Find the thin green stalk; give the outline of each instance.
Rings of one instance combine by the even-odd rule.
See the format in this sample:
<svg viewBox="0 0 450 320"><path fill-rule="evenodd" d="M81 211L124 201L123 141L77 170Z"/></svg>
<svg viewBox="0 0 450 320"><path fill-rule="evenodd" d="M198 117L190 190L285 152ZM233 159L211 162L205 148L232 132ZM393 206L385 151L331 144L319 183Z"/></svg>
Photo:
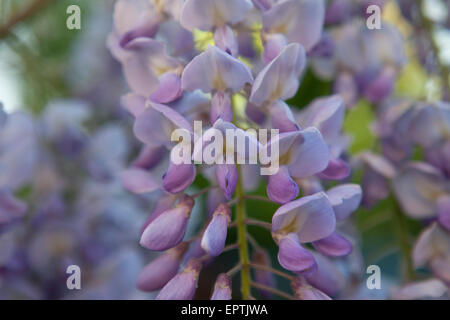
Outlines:
<svg viewBox="0 0 450 320"><path fill-rule="evenodd" d="M399 245L402 255L403 264L402 269L403 267L404 274L407 280L414 280L416 277L412 260L411 253L411 247L408 238L408 232L406 223L405 218L397 202L395 202L394 214L396 222L397 228Z"/></svg>
<svg viewBox="0 0 450 320"><path fill-rule="evenodd" d="M236 189L236 195L239 200L236 206L236 214L237 230L239 250L240 258L240 262L242 266L241 275L241 289L242 299L247 300L249 299L251 294L250 277L250 266L248 250L248 246L246 236L246 226L245 222L246 218L245 199L242 185L241 176L239 173L238 183ZM238 165L238 170L240 169Z"/></svg>

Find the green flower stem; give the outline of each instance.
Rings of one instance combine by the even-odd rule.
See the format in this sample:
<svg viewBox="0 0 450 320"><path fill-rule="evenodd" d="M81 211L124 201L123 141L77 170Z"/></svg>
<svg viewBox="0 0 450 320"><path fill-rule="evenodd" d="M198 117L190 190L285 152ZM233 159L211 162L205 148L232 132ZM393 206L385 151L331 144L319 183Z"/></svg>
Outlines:
<svg viewBox="0 0 450 320"><path fill-rule="evenodd" d="M246 236L246 223L245 225L246 215L245 200L244 193L242 185L241 174L239 174L238 182L236 189L236 195L239 200L236 206L236 212L237 232L239 249L240 259L240 264L242 265L241 276L241 289L242 299L247 300L250 298L251 294L250 289L251 291L250 282L251 282L250 275L250 267L248 249L247 241ZM237 170L240 171L239 165Z"/></svg>
<svg viewBox="0 0 450 320"><path fill-rule="evenodd" d="M394 199L395 206L394 210L394 214L396 221L398 236L399 246L401 250L403 257L403 268L406 279L410 281L416 279L416 275L414 270L414 266L412 260L412 256L411 247L408 238L408 230L404 216L401 209L396 201Z"/></svg>

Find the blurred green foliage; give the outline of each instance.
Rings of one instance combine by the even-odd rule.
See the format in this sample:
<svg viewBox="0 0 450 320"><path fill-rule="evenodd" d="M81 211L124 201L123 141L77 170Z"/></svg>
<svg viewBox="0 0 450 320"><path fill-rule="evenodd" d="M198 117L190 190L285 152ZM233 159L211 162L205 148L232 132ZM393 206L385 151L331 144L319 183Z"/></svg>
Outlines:
<svg viewBox="0 0 450 320"><path fill-rule="evenodd" d="M39 113L51 99L70 96L71 90L66 83L67 73L67 61L71 53L72 46L82 31L73 30L69 31L66 27L66 20L68 16L65 9L74 2L69 0L53 0L33 16L14 27L6 38L0 40L0 46L6 45L13 53L12 58L8 62L19 75L20 80L19 84L22 101L24 107L35 113ZM0 0L0 21L2 25L12 17L22 11L32 1ZM82 19L89 14L93 1L85 0L79 0L75 2L81 8Z"/></svg>
<svg viewBox="0 0 450 320"><path fill-rule="evenodd" d="M348 110L345 119L343 128L345 133L349 135L352 139L351 145L349 150L351 154L356 154L366 150L373 150L376 142L376 138L371 129L371 125L375 119L373 108L367 100L360 100L352 109Z"/></svg>

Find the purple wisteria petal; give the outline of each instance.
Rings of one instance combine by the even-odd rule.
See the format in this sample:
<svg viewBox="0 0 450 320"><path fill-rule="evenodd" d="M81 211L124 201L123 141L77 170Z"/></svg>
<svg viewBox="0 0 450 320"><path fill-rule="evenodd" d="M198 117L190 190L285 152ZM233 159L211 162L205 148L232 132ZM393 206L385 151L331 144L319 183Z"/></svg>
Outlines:
<svg viewBox="0 0 450 320"><path fill-rule="evenodd" d="M437 279L429 279L421 281L417 281L409 283L402 287L397 289L392 290L394 291L392 295L395 300L417 300L436 299L440 299L444 298L445 294L448 291L448 287L441 281Z"/></svg>
<svg viewBox="0 0 450 320"><path fill-rule="evenodd" d="M26 204L13 196L10 191L2 190L0 192L0 226L5 225L15 220L23 217L27 208Z"/></svg>
<svg viewBox="0 0 450 320"><path fill-rule="evenodd" d="M170 195L165 195L160 197L155 206L152 210L151 212L144 222L140 230L141 235L142 234L148 225L153 221L160 215L171 208L174 204L176 200L175 196L168 194Z"/></svg>
<svg viewBox="0 0 450 320"><path fill-rule="evenodd" d="M201 243L202 248L209 254L214 257L220 255L224 249L227 235L228 224L231 218L231 210L227 205L222 203L217 208L214 213L211 221L208 225L203 235Z"/></svg>
<svg viewBox="0 0 450 320"><path fill-rule="evenodd" d="M227 199L230 200L235 190L237 184L238 178L238 171L236 165L232 164L228 165L229 164L220 164L216 166L216 175L218 183L224 194Z"/></svg>
<svg viewBox="0 0 450 320"><path fill-rule="evenodd" d="M275 1L273 0L252 0L253 3L255 7L262 11L263 11L267 10L271 8Z"/></svg>
<svg viewBox="0 0 450 320"><path fill-rule="evenodd" d="M253 151L260 151L261 145L254 135L248 132L236 127L233 123L224 121L220 119L214 124L214 127L221 131L224 136L228 135L227 134L227 130L233 130L234 139L231 141L225 140L226 145L226 149L227 154L232 154L230 149L234 150L236 157L237 163L249 163L249 160L255 160L256 163L256 157ZM242 141L242 144L245 140L245 148L235 148L236 141Z"/></svg>
<svg viewBox="0 0 450 320"><path fill-rule="evenodd" d="M345 184L334 187L328 190L327 193L329 200L333 207L335 214L337 220L343 220L349 217L359 206L361 202L362 196L362 190L360 186L355 184Z"/></svg>
<svg viewBox="0 0 450 320"><path fill-rule="evenodd" d="M231 300L231 279L227 274L223 273L218 276L218 277L215 284L213 293L211 297L211 300Z"/></svg>
<svg viewBox="0 0 450 320"><path fill-rule="evenodd" d="M310 285L319 290L330 296L334 296L338 294L341 290L345 289L347 279L341 270L339 265L337 265L335 259L325 256L319 253L313 253L317 264L317 268L311 272L303 275L304 277Z"/></svg>
<svg viewBox="0 0 450 320"><path fill-rule="evenodd" d="M438 221L441 226L447 230L450 231L450 198L449 196L445 196L438 199L437 203L437 207Z"/></svg>
<svg viewBox="0 0 450 320"><path fill-rule="evenodd" d="M286 269L295 272L300 272L308 269L313 268L316 263L314 258L311 252L301 246L298 236L293 233L291 233L281 238L279 245L278 260L281 265Z"/></svg>
<svg viewBox="0 0 450 320"><path fill-rule="evenodd" d="M219 91L214 93L212 97L211 104L210 118L211 124L214 124L219 118L230 122L233 120L233 114L230 94L226 92Z"/></svg>
<svg viewBox="0 0 450 320"><path fill-rule="evenodd" d="M163 147L156 147L144 145L136 159L133 161L132 166L137 168L150 170L159 164L163 158L166 153L166 149Z"/></svg>
<svg viewBox="0 0 450 320"><path fill-rule="evenodd" d="M214 35L214 37L215 45L221 49L234 57L238 57L238 45L237 40L232 29L228 26L227 25L216 29Z"/></svg>
<svg viewBox="0 0 450 320"><path fill-rule="evenodd" d="M330 161L327 168L323 171L319 173L319 177L323 179L332 180L342 180L348 177L350 174L351 169L348 163L341 159L330 159Z"/></svg>
<svg viewBox="0 0 450 320"><path fill-rule="evenodd" d="M192 128L188 121L183 116L173 109L161 104L151 103L146 109L146 110L138 115L134 124L133 130L136 137L140 140L148 145L156 147L161 145L170 146L175 142L171 142L171 136L174 130L179 128L184 129L191 133L193 132Z"/></svg>
<svg viewBox="0 0 450 320"><path fill-rule="evenodd" d="M169 130L164 130L164 120L158 112L151 107L149 107L145 109L145 111L141 112L137 115L136 120L133 127L134 135L141 141L149 145L156 147L167 144L170 141Z"/></svg>
<svg viewBox="0 0 450 320"><path fill-rule="evenodd" d="M358 85L352 74L348 72L340 72L334 84L334 92L338 93L343 99L345 105L349 107L349 108L354 107L357 101L359 96L358 89Z"/></svg>
<svg viewBox="0 0 450 320"><path fill-rule="evenodd" d="M178 193L184 190L192 184L195 179L196 173L195 165L193 163L187 164L175 164L170 162L167 172L163 175L162 180L162 185L165 191L174 194Z"/></svg>
<svg viewBox="0 0 450 320"><path fill-rule="evenodd" d="M295 95L299 86L299 77L302 71L304 70L306 62L306 57L305 52L302 46L298 44L290 44L283 49L278 56L269 63L257 76L253 85L251 95L249 101L255 105L260 106L267 102L274 102L279 99L285 100L290 98Z"/></svg>
<svg viewBox="0 0 450 320"><path fill-rule="evenodd" d="M181 81L180 76L172 72L167 72L162 75L158 78L159 84L158 88L150 95L150 100L159 103L168 103L173 101L181 97L183 93L181 86Z"/></svg>
<svg viewBox="0 0 450 320"><path fill-rule="evenodd" d="M318 58L318 61L327 61L327 58L332 58L333 55L336 47L335 41L330 33L326 31L324 31L321 36L320 40L319 41L308 53L309 56L313 58ZM320 70L318 73L321 74Z"/></svg>
<svg viewBox="0 0 450 320"><path fill-rule="evenodd" d="M406 214L413 218L422 219L428 218L436 216L436 202L438 198L447 194L450 190L450 186L445 181L440 173L433 167L425 163L412 163L399 173L393 182L394 191L400 203Z"/></svg>
<svg viewBox="0 0 450 320"><path fill-rule="evenodd" d="M161 289L173 278L175 277L180 266L181 258L187 247L187 243L181 243L181 244L156 258L145 267L141 272L137 280L137 286L140 290L149 292Z"/></svg>
<svg viewBox="0 0 450 320"><path fill-rule="evenodd" d="M324 190L320 180L317 176L301 179L296 179L296 181L302 191L303 195L307 196L312 195L319 192L323 192Z"/></svg>
<svg viewBox="0 0 450 320"><path fill-rule="evenodd" d="M297 277L291 284L294 293L297 298L301 300L331 300L331 298L321 291L313 287L302 277Z"/></svg>
<svg viewBox="0 0 450 320"><path fill-rule="evenodd" d="M389 160L382 156L375 154L371 152L364 152L360 155L360 159L371 169L384 178L391 179L395 177L397 173L395 168L393 164Z"/></svg>
<svg viewBox="0 0 450 320"><path fill-rule="evenodd" d="M271 155L271 146L278 144L279 152L279 159L277 159L280 165L286 165L289 169L290 175L295 178L304 178L312 176L324 170L328 165L330 156L328 147L317 129L312 127L304 130L298 131L285 132L275 136L271 140L265 147L267 149L266 153Z"/></svg>
<svg viewBox="0 0 450 320"><path fill-rule="evenodd" d="M316 127L321 133L326 142L330 143L334 142L337 137L339 137L342 128L344 117L345 107L342 99L338 94L333 96L324 98L319 98L315 100L310 104L305 112L300 115L299 122L303 127Z"/></svg>
<svg viewBox="0 0 450 320"><path fill-rule="evenodd" d="M351 14L351 1L347 0L331 0L327 6L326 11L325 21L327 25L330 24L337 24L342 22L349 18Z"/></svg>
<svg viewBox="0 0 450 320"><path fill-rule="evenodd" d="M278 203L284 204L294 199L298 196L299 192L298 186L294 180L290 177L288 168L285 166L281 166L276 174L271 175L268 177L267 192L268 195L271 200Z"/></svg>
<svg viewBox="0 0 450 320"><path fill-rule="evenodd" d="M229 0L225 1L219 0L187 0L182 9L180 20L181 25L188 30L193 31L194 29L198 29L206 31L210 31L216 27L220 27L228 24L232 25L244 20L253 6L251 0Z"/></svg>
<svg viewBox="0 0 450 320"><path fill-rule="evenodd" d="M178 21L174 20L167 20L162 24L160 26L158 32L158 38L163 39L163 41L167 43L167 50L170 55L176 57L184 58L188 58L192 57L195 52L195 44L193 34L181 26ZM170 2L174 3L174 7L178 6L182 7L182 2L178 0L172 0L164 2L167 4Z"/></svg>
<svg viewBox="0 0 450 320"><path fill-rule="evenodd" d="M439 257L430 262L430 268L433 274L437 277L442 280L446 283L450 283L450 257L448 254L447 256ZM446 249L449 249L448 245Z"/></svg>
<svg viewBox="0 0 450 320"><path fill-rule="evenodd" d="M447 176L450 176L450 140L441 145L435 148L431 148L427 149L425 155L427 162L439 169Z"/></svg>
<svg viewBox="0 0 450 320"><path fill-rule="evenodd" d="M418 110L411 121L408 131L412 140L421 146L426 148L434 146L438 141L448 136L450 129L450 104L446 103L436 103L438 104L424 106Z"/></svg>
<svg viewBox="0 0 450 320"><path fill-rule="evenodd" d="M272 145L276 143L278 144L279 154L279 163L282 165L289 165L294 162L295 158L300 152L301 145L304 141L303 136L301 131L293 131L289 132L284 132L277 135L271 138L270 142L266 145L267 154L271 154Z"/></svg>
<svg viewBox="0 0 450 320"><path fill-rule="evenodd" d="M128 84L133 92L146 97L153 93L159 86L159 77L165 73L171 71L175 71L181 67L180 63L175 59L167 55L165 44L158 40L143 38L138 38L128 43L124 50L116 55L123 67L124 74Z"/></svg>
<svg viewBox="0 0 450 320"><path fill-rule="evenodd" d="M138 194L146 193L154 191L161 187L161 183L156 180L148 171L138 168L129 168L121 172L121 180L124 187L131 192Z"/></svg>
<svg viewBox="0 0 450 320"><path fill-rule="evenodd" d="M426 265L432 256L432 251L433 241L438 228L437 224L433 223L420 234L417 241L414 246L412 254L413 263L416 268Z"/></svg>
<svg viewBox="0 0 450 320"><path fill-rule="evenodd" d="M217 47L213 46L208 46L206 51L195 57L185 68L182 75L182 86L184 90L193 91L199 89L206 93L209 93L215 90L222 91L230 90L233 92L239 92L247 83L252 84L253 78L250 70L244 63Z"/></svg>
<svg viewBox="0 0 450 320"><path fill-rule="evenodd" d="M384 199L389 196L390 191L389 180L395 177L396 173L395 167L385 158L370 152L363 152L360 158L365 165L365 168L362 180L362 184L364 192L362 202L365 207L370 207L377 203L380 200Z"/></svg>
<svg viewBox="0 0 450 320"><path fill-rule="evenodd" d="M246 106L246 108L245 112L247 117L252 121L256 123L261 125L265 122L266 118L266 114L264 113L262 109L249 102L248 102Z"/></svg>
<svg viewBox="0 0 450 320"><path fill-rule="evenodd" d="M394 88L396 79L396 71L392 68L386 68L365 88L364 92L364 96L371 102L376 104L381 102L385 99L390 96Z"/></svg>
<svg viewBox="0 0 450 320"><path fill-rule="evenodd" d="M297 123L291 110L287 104L280 100L278 100L270 106L270 113L272 125L272 128L278 129L280 133L300 130L300 126Z"/></svg>
<svg viewBox="0 0 450 320"><path fill-rule="evenodd" d="M201 263L195 260L190 260L184 269L165 285L156 298L156 300L193 300L197 286L197 284L199 273L202 267Z"/></svg>
<svg viewBox="0 0 450 320"><path fill-rule="evenodd" d="M325 17L325 2L322 0L287 0L285 1L279 1L270 9L263 13L263 27L266 32L279 33L283 33L290 42L296 42L302 44L308 52L319 41L322 33Z"/></svg>
<svg viewBox="0 0 450 320"><path fill-rule="evenodd" d="M159 23L161 19L159 15L150 2L143 0L120 0L115 3L114 12L114 25L116 33L120 36L120 45L124 46L133 39L140 37L145 37L152 38L157 32Z"/></svg>
<svg viewBox="0 0 450 320"><path fill-rule="evenodd" d="M172 248L181 242L184 236L186 230L187 224L194 202L192 198L186 196L178 202L173 208L165 211L161 214L147 226L142 235L140 241L141 245L151 250L162 251Z"/></svg>
<svg viewBox="0 0 450 320"><path fill-rule="evenodd" d="M266 37L266 41L264 46L264 50L262 55L262 59L265 64L268 64L274 59L278 56L283 49L288 43L286 37L282 34L277 34L279 33L275 34L268 34Z"/></svg>
<svg viewBox="0 0 450 320"><path fill-rule="evenodd" d="M135 117L136 117L144 111L145 111L146 107L146 98L140 95L133 93L129 93L121 97L121 105L127 110Z"/></svg>
<svg viewBox="0 0 450 320"><path fill-rule="evenodd" d="M352 252L353 246L347 239L335 232L329 236L325 238L319 240L312 243L315 249L324 254L328 256L335 257L339 257L348 255Z"/></svg>
<svg viewBox="0 0 450 320"><path fill-rule="evenodd" d="M31 116L24 112L15 112L8 115L6 123L2 127L0 138L0 186L13 192L18 189L31 182L38 163L39 149L39 144L37 140L37 127ZM76 117L75 121L84 119L85 111L74 112L68 108L68 111ZM61 124L56 121L53 123L56 128L54 129L56 135L58 132L58 128ZM56 119L60 116L64 117L64 107L61 107L62 115L55 115ZM53 136L53 132L49 133Z"/></svg>
<svg viewBox="0 0 450 320"><path fill-rule="evenodd" d="M207 209L208 217L211 217L214 212L220 203L221 204L222 202L226 202L226 198L222 189L218 188L213 188L215 189L210 190L207 195L206 204Z"/></svg>
<svg viewBox="0 0 450 320"><path fill-rule="evenodd" d="M158 24L159 22L159 17L157 16L149 16L149 21L145 22L134 29L130 31L125 33L120 39L118 44L122 47L126 47L127 44L134 39L143 37L150 38L154 36L158 30L159 26Z"/></svg>
<svg viewBox="0 0 450 320"><path fill-rule="evenodd" d="M211 157L217 162L213 163L226 163L227 156L233 158L234 163L243 164L243 163L250 164L253 160L256 165L257 160L257 154L261 147L261 145L254 135L240 128L238 128L232 123L219 118L214 124L212 128L210 128L203 133L202 137L196 140L194 144L192 160L203 159L203 152L206 146L210 145L216 136L217 135L222 138L224 138L224 149L215 148L214 153ZM244 147L236 147L236 141L240 141ZM224 168L221 173L222 175L228 172ZM229 142L227 137L229 137Z"/></svg>
<svg viewBox="0 0 450 320"><path fill-rule="evenodd" d="M312 242L327 237L335 230L336 220L334 212L330 202L325 193L320 192L313 195L304 197L281 206L275 213L272 220L272 232L276 234L297 233L301 243Z"/></svg>
<svg viewBox="0 0 450 320"><path fill-rule="evenodd" d="M291 155L294 160L289 166L289 170L292 176L296 178L303 178L311 176L320 172L326 169L328 165L330 156L328 147L322 137L321 133L315 128L311 127L301 131L303 142L298 150L296 156L295 154Z"/></svg>
<svg viewBox="0 0 450 320"><path fill-rule="evenodd" d="M435 276L446 282L450 281L450 237L449 232L442 228L436 223L432 223L429 227L422 232L414 247L412 255L414 266L419 267L428 266Z"/></svg>

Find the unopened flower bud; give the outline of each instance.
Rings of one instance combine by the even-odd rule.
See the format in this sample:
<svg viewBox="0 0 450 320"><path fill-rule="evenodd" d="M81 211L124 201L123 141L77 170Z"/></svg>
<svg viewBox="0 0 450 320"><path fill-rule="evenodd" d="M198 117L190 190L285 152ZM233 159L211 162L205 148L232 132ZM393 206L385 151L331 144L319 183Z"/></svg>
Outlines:
<svg viewBox="0 0 450 320"><path fill-rule="evenodd" d="M306 280L302 277L298 277L292 281L291 286L295 296L299 299L302 300L331 300L331 298L321 291L315 288L308 284Z"/></svg>
<svg viewBox="0 0 450 320"><path fill-rule="evenodd" d="M155 259L144 268L140 274L137 281L137 286L140 290L149 292L161 289L165 285L177 274L181 260L187 248L187 243L182 243Z"/></svg>
<svg viewBox="0 0 450 320"><path fill-rule="evenodd" d="M167 210L160 215L147 226L142 235L140 241L141 245L151 250L162 251L172 248L181 242L184 237L189 217L195 201L189 196L185 196L172 208Z"/></svg>
<svg viewBox="0 0 450 320"><path fill-rule="evenodd" d="M218 206L214 212L212 219L205 231L202 238L201 246L206 252L212 256L218 256L223 250L225 246L228 225L231 219L231 209L225 204L223 203Z"/></svg>
<svg viewBox="0 0 450 320"><path fill-rule="evenodd" d="M219 275L215 284L214 291L212 295L211 300L231 300L231 280L230 278L227 274L223 273Z"/></svg>
<svg viewBox="0 0 450 320"><path fill-rule="evenodd" d="M190 260L184 269L165 285L156 298L156 300L192 300L194 296L197 287L197 283L199 275L202 265L199 261L195 260Z"/></svg>

